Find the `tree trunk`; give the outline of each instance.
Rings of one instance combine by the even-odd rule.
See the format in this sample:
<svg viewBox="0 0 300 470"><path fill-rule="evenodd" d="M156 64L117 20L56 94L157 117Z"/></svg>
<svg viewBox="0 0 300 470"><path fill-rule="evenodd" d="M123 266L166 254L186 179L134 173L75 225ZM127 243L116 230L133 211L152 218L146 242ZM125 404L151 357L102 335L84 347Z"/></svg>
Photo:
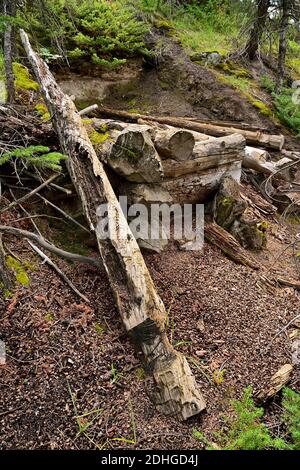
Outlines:
<svg viewBox="0 0 300 470"><path fill-rule="evenodd" d="M280 23L279 38L278 66L277 76L276 91L279 94L282 88L285 76L285 63L287 47L287 32L289 24L289 20L291 7L291 0L282 0L282 14Z"/></svg>
<svg viewBox="0 0 300 470"><path fill-rule="evenodd" d="M245 51L246 56L252 61L258 58L259 48L262 34L265 28L266 23L268 16L268 9L270 5L270 0L257 0L257 9L255 17L253 26L251 30L250 37L246 46Z"/></svg>
<svg viewBox="0 0 300 470"><path fill-rule="evenodd" d="M166 326L166 311L160 298L157 294L152 280L136 241L133 237L123 213L110 184L102 165L97 156L72 100L62 92L47 66L33 50L25 32L21 30L21 39L49 110L63 150L69 156L68 163L69 173L81 199L86 218L97 239L100 254L107 272L119 311L126 329L130 333L142 357L151 385L149 391L158 409L164 413L174 415L179 419L185 419L198 413L205 408L205 402L197 387L186 359L171 346L167 337ZM103 204L107 204L108 224L111 231L109 236L104 238L99 227L99 207Z"/></svg>
<svg viewBox="0 0 300 470"><path fill-rule="evenodd" d="M14 102L15 96L14 78L12 62L13 62L13 27L11 23L7 23L5 27L3 45L4 60L6 80L7 94L7 99L8 103L12 104ZM5 16L9 16L14 17L16 13L15 0L4 0L3 5L3 12Z"/></svg>
<svg viewBox="0 0 300 470"><path fill-rule="evenodd" d="M285 140L284 136L280 134L279 135L267 134L260 131L252 131L235 127L230 127L212 124L206 121L196 121L181 117L153 116L131 113L124 111L117 110L106 108L102 108L98 110L101 115L113 118L126 120L130 122L136 122L140 119L147 121L152 121L183 129L186 129L209 135L216 137L220 137L237 133L243 135L246 140L247 144L253 144L259 146L282 150Z"/></svg>

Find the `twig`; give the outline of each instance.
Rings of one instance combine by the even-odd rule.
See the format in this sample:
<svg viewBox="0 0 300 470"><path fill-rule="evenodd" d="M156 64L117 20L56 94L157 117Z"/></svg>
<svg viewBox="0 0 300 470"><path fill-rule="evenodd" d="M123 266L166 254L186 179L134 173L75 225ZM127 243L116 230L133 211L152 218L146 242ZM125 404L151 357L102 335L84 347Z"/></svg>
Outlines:
<svg viewBox="0 0 300 470"><path fill-rule="evenodd" d="M47 180L40 185L29 193L28 193L19 199L14 201L4 208L0 210L0 214L9 210L19 204L25 201L31 197L39 191L48 185L55 179L58 177L58 174L54 174Z"/></svg>
<svg viewBox="0 0 300 470"><path fill-rule="evenodd" d="M72 261L79 262L95 266L99 268L101 267L101 264L96 260L90 257L83 256L78 254L72 253L65 251L46 241L43 237L28 231L9 226L0 225L0 233L8 233L18 237L19 238L26 238L29 240L33 240L47 250L51 252L56 255Z"/></svg>
<svg viewBox="0 0 300 470"><path fill-rule="evenodd" d="M268 345L267 344L266 351L269 348L275 339L277 337L282 333L295 321L299 318L300 318L300 314L298 314L291 320L282 328L281 328L279 332L276 333Z"/></svg>
<svg viewBox="0 0 300 470"><path fill-rule="evenodd" d="M85 108L78 112L79 115L81 116L85 115L94 110L98 109L98 105L96 104L89 106Z"/></svg>
<svg viewBox="0 0 300 470"><path fill-rule="evenodd" d="M88 298L84 295L76 288L72 282L60 269L51 259L36 246L29 240L28 241L28 242L32 248L43 260L43 261L48 263L61 277L76 294L87 303L90 303Z"/></svg>

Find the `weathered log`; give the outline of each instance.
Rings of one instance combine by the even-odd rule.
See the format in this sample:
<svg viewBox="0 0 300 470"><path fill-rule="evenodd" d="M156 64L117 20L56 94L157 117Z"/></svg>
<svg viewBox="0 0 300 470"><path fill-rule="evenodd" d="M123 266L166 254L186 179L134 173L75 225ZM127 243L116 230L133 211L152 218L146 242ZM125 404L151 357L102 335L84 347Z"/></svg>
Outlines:
<svg viewBox="0 0 300 470"><path fill-rule="evenodd" d="M285 139L283 135L266 134L260 131L252 131L244 129L240 129L237 127L229 127L216 125L209 123L190 120L188 118L176 117L154 116L131 113L124 111L115 110L107 108L101 108L100 113L104 116L128 120L130 122L137 122L138 119L143 119L149 121L154 121L185 129L193 130L202 133L218 137L235 133L241 134L246 138L247 143L265 147L267 148L282 149L284 145Z"/></svg>
<svg viewBox="0 0 300 470"><path fill-rule="evenodd" d="M268 153L263 150L254 148L252 147L246 146L242 164L244 168L251 169L257 172L269 175L273 174L276 170L275 165L271 162L267 162Z"/></svg>
<svg viewBox="0 0 300 470"><path fill-rule="evenodd" d="M129 181L139 183L152 183L159 182L163 176L163 172L161 160L156 150L152 141L148 126L133 124L127 124L104 120L95 119L93 120L88 120L87 129L93 128L102 134L101 142L94 146L98 156L101 161L106 163L118 174L124 177Z"/></svg>
<svg viewBox="0 0 300 470"><path fill-rule="evenodd" d="M199 142L195 144L192 159L184 162L176 162L173 160L164 160L163 163L164 174L166 178L177 177L189 174L198 174L205 170L238 161L242 161L245 144L245 140L243 136L236 134L233 135L204 142Z"/></svg>
<svg viewBox="0 0 300 470"><path fill-rule="evenodd" d="M251 267L253 269L259 269L259 266L255 259L243 248L240 245L231 234L229 234L226 230L214 223L210 223L206 222L204 229L204 236L207 241L221 249L228 257L237 263L240 264Z"/></svg>
<svg viewBox="0 0 300 470"><path fill-rule="evenodd" d="M270 398L274 396L290 381L293 370L293 365L288 363L284 365L272 376L268 385L268 388L257 393L256 397L261 400L265 400Z"/></svg>
<svg viewBox="0 0 300 470"><path fill-rule="evenodd" d="M156 149L158 152L161 158L165 159L169 158L178 161L184 161L191 158L195 143L196 140L193 132L178 128L164 125L156 125L152 122L148 123L142 120L138 120L137 124L126 123L118 121L96 119L92 119L92 124L96 129L100 129L106 126L110 129L117 129L129 132L138 130L149 133Z"/></svg>
<svg viewBox="0 0 300 470"><path fill-rule="evenodd" d="M100 252L121 317L127 331L130 332L138 350L142 354L146 370L148 371L152 397L158 409L164 413L174 415L181 419L185 419L200 412L205 406L204 400L197 387L189 366L184 356L174 349L169 342L166 331L166 312L163 304L157 293L136 241L133 237L123 213L110 184L102 164L98 158L72 100L62 92L43 60L33 50L26 34L22 29L21 34L22 42L39 84L42 93L49 110L63 150L68 156L68 167L70 175L81 199L85 215L91 229L95 232ZM99 206L106 203L110 236L104 237L99 225L100 219Z"/></svg>
<svg viewBox="0 0 300 470"><path fill-rule="evenodd" d="M241 172L241 159L237 159L237 157L232 158L232 160L228 159L225 163L221 164L219 157L206 157L210 159L216 158L218 166L215 166L216 163L210 168L198 170L198 173L189 174L173 178L165 178L161 184L162 187L169 192L174 202L179 203L199 203L206 202L215 192L223 175L230 175L238 182L240 182ZM210 167L212 162L209 164L205 161L204 164ZM187 161L184 165L188 165L191 161Z"/></svg>

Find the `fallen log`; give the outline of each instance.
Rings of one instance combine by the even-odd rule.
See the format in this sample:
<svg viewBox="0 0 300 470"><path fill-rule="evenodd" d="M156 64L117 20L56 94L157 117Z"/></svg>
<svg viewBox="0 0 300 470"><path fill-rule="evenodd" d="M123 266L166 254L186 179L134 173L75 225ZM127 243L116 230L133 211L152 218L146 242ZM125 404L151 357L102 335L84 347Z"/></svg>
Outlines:
<svg viewBox="0 0 300 470"><path fill-rule="evenodd" d="M187 174L174 178L165 178L161 184L162 188L169 192L174 202L179 204L186 203L191 203L189 204L206 202L217 190L221 178L225 175L230 175L238 182L240 182L241 172L241 159L234 156L231 160L228 159L220 165L220 158L216 157L218 161L218 166L210 167L213 162L209 163L205 160L204 164L201 170L198 167L198 173ZM168 174L174 173L170 168L164 167L164 171L168 172ZM208 157L208 159L213 159L214 157ZM190 160L184 164L189 164ZM204 169L205 164L208 168Z"/></svg>
<svg viewBox="0 0 300 470"><path fill-rule="evenodd" d="M95 147L97 155L101 161L106 163L118 174L124 177L129 181L139 183L155 183L161 181L163 174L163 170L161 160L153 143L147 126L141 126L134 124L129 125L122 129L119 125L119 130L110 123L107 130L103 135L103 141Z"/></svg>
<svg viewBox="0 0 300 470"><path fill-rule="evenodd" d="M204 236L207 241L212 244L216 246L220 249L232 260L239 264L251 267L253 269L259 269L259 266L255 259L243 248L240 245L231 234L230 234L224 229L215 223L206 222L204 229Z"/></svg>
<svg viewBox="0 0 300 470"><path fill-rule="evenodd" d="M136 241L133 237L123 213L102 165L89 139L85 128L73 102L59 87L45 62L33 51L26 33L21 29L21 39L27 55L40 86L41 91L52 117L52 121L58 135L61 146L68 157L68 170L80 197L85 215L91 229L96 235L100 254L107 273L118 308L126 330L130 332L137 349L141 353L151 386L148 390L159 410L166 414L174 415L179 419L185 419L198 413L205 408L205 402L197 387L189 366L184 356L174 349L167 338L166 325L166 311L162 302L156 291L152 280ZM104 238L100 225L99 206L106 203L110 236Z"/></svg>
<svg viewBox="0 0 300 470"><path fill-rule="evenodd" d="M219 137L236 133L241 134L244 136L248 144L252 144L260 146L282 150L285 140L284 136L282 135L267 134L260 131L252 131L244 129L240 129L237 127L230 127L214 125L209 123L190 120L188 118L176 117L154 116L145 115L133 113L129 113L125 111L116 110L108 108L102 108L98 110L101 115L118 119L124 119L130 122L137 122L138 119L142 119L148 121L152 121L199 132L217 137Z"/></svg>
<svg viewBox="0 0 300 470"><path fill-rule="evenodd" d="M254 170L254 171L268 175L275 173L276 169L274 164L271 162L267 162L268 153L260 149L253 148L246 145L242 166L245 168Z"/></svg>
<svg viewBox="0 0 300 470"><path fill-rule="evenodd" d="M210 168L218 167L222 165L242 160L244 154L245 140L243 136L236 134L224 137L205 142L199 142L195 144L192 159L184 162L176 162L173 160L163 160L164 177L168 178L174 178L185 175L194 173L197 174Z"/></svg>
<svg viewBox="0 0 300 470"><path fill-rule="evenodd" d="M133 124L110 120L92 119L92 124L96 130L107 127L109 131L118 129L124 132L139 131L148 132L152 139L155 147L162 159L167 158L179 161L183 161L191 159L196 140L194 136L197 133L170 126L162 125L156 125L152 122L149 123L142 120L138 120L137 124Z"/></svg>

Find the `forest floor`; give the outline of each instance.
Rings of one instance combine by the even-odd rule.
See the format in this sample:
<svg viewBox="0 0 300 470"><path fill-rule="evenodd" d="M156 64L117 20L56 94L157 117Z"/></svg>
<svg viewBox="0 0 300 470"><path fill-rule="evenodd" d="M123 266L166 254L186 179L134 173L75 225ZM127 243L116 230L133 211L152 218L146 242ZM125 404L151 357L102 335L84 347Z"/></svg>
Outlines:
<svg viewBox="0 0 300 470"><path fill-rule="evenodd" d="M291 361L291 350L287 332L275 336L299 311L299 295L294 289L270 286L262 282L262 275L270 279L282 275L298 278L291 246L297 226L280 225L277 220L270 220L267 249L255 255L261 266L258 272L230 261L217 249L205 243L203 250L198 252L183 252L172 246L161 254L147 254L145 258L157 288L169 312L169 336L174 345L186 355L207 402L207 411L183 423L158 413L147 397L143 372L118 316L105 272L92 267L80 265L74 266L60 259L55 260L73 282L90 300L89 305L81 301L52 270L33 255L25 241L10 241L7 245L15 255L30 263L30 286L19 289L9 301L0 300L1 318L1 336L7 347L7 363L0 371L2 448L52 449L107 448L152 449L200 448L204 445L193 437L193 429L199 429L209 437L222 426L222 414L230 415L230 399L241 397L244 387L252 385L254 394L267 389L271 376L282 366ZM268 404L267 418L269 427L281 431L276 399ZM299 366L294 368L291 387L300 391ZM215 380L215 371L223 370L221 383ZM52 240L58 235L57 227L52 233ZM14 210L13 219L20 215ZM91 255L96 256L96 252L90 248Z"/></svg>
<svg viewBox="0 0 300 470"><path fill-rule="evenodd" d="M0 419L2 449L78 449L96 448L163 449L201 449L205 444L193 437L193 430L201 430L210 440L223 423L223 415L232 413L229 401L242 396L244 388L251 384L255 396L268 389L271 376L283 365L291 362L291 344L286 330L278 334L299 312L300 294L294 289L270 284L264 280L282 277L299 278L295 241L300 225L290 224L274 216L268 216L268 242L265 250L253 254L261 266L258 271L235 264L216 248L206 243L200 252L182 252L174 244L161 254L144 254L157 290L168 309L169 337L176 348L185 354L207 402L207 410L183 423L158 413L147 396L147 384L143 371L118 315L105 271L83 265L73 265L54 257L55 261L90 302L83 302L58 276L54 271L33 254L27 242L10 239L4 245L24 263L27 259L30 286L18 288L10 300L0 299L0 317L1 339L5 342L7 354L6 364L0 367L0 388L1 396ZM191 62L179 46L166 39L157 69L142 70L138 62L121 87L118 75L107 77L109 97L105 93L98 98L106 105L145 112L197 116L201 118L233 119L281 130L280 126L258 112L238 91L219 81L214 72ZM91 240L85 240L84 234L61 222L53 224L50 219L40 228L47 238L70 251L83 251L91 256L98 256ZM280 408L276 397L265 404L267 424L275 435L281 433ZM299 366L295 365L290 386L300 392ZM0 222L10 224L23 214L15 209ZM66 91L74 92L74 75L63 79ZM288 144L299 148L299 143L285 130ZM29 220L16 223L19 227L31 230ZM81 95L81 101L89 101L89 95ZM80 88L87 88L87 80L83 79ZM45 209L40 206L38 212L43 213Z"/></svg>

